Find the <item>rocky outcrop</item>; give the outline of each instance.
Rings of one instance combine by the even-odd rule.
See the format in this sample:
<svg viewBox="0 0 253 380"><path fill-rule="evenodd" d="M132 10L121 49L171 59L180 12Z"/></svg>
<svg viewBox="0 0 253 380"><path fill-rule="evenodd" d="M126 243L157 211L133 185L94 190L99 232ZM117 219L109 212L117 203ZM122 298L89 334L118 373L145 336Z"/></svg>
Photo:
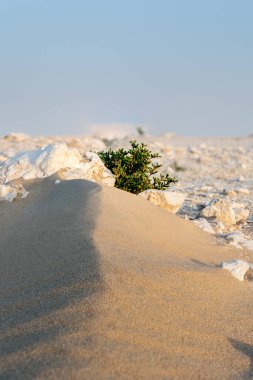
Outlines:
<svg viewBox="0 0 253 380"><path fill-rule="evenodd" d="M2 183L7 183L10 181L20 178L26 179L41 178L47 177L60 171L60 176L64 179L86 179L97 182L101 182L113 187L115 181L113 175L105 166L97 154L89 152L83 157L76 148L68 148L66 144L63 144L50 144L40 149L25 151L18 154L2 163L0 167L0 176Z"/></svg>
<svg viewBox="0 0 253 380"><path fill-rule="evenodd" d="M84 156L80 165L76 167L67 168L59 173L61 178L66 180L77 179L85 179L97 182L101 182L109 186L114 186L115 181L114 177L111 172L107 169L97 154L92 152L87 152Z"/></svg>

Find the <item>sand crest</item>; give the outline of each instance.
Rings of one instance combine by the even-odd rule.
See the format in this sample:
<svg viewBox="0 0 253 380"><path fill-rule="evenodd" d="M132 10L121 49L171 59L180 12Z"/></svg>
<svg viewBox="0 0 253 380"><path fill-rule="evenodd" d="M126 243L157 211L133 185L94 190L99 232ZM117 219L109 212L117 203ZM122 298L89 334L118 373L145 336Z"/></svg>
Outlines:
<svg viewBox="0 0 253 380"><path fill-rule="evenodd" d="M237 251L231 248L217 246L212 238L193 224L167 212L140 198L122 191L82 180L62 181L55 186L56 175L44 180L26 181L24 185L30 197L0 204L0 233L2 312L1 323L1 379L219 379L251 378L253 374L252 360L253 354L252 290L251 281L239 282L226 271L216 266L221 262L237 257ZM252 261L252 252L247 252Z"/></svg>

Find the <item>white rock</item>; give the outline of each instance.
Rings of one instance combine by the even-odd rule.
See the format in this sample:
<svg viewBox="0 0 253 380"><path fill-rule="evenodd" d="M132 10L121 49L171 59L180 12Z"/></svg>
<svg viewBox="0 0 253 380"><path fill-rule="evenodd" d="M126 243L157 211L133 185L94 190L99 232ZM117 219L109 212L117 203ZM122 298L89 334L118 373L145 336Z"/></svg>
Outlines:
<svg viewBox="0 0 253 380"><path fill-rule="evenodd" d="M72 179L85 179L97 182L102 182L110 186L114 186L115 179L111 172L105 167L102 161L96 153L91 152L87 152L84 157L82 163L80 163L78 167L68 168L60 174L63 179L71 180Z"/></svg>
<svg viewBox="0 0 253 380"><path fill-rule="evenodd" d="M63 168L69 167L78 166L82 158L79 152L75 149L71 149L66 146L66 144L50 144L40 149L25 151L17 154L3 163L0 167L0 175L6 183L12 180L20 178L28 179L48 177Z"/></svg>
<svg viewBox="0 0 253 380"><path fill-rule="evenodd" d="M200 153L198 149L194 147L190 146L188 146L188 152L192 154L199 154Z"/></svg>
<svg viewBox="0 0 253 380"><path fill-rule="evenodd" d="M217 220L215 221L215 225L218 231L221 232L225 231L226 229L224 225L221 221Z"/></svg>
<svg viewBox="0 0 253 380"><path fill-rule="evenodd" d="M4 184L12 180L20 178L28 179L39 178L45 178L61 170L61 176L65 179L86 179L94 181L102 182L113 187L115 180L112 174L104 165L99 156L95 153L87 152L84 159L76 148L68 148L64 142L63 144L50 144L40 149L32 150L19 153L6 161L0 166L0 176Z"/></svg>
<svg viewBox="0 0 253 380"><path fill-rule="evenodd" d="M29 193L21 184L19 187L18 185L18 195L19 193L22 199L23 199L27 197Z"/></svg>
<svg viewBox="0 0 253 380"><path fill-rule="evenodd" d="M0 184L0 201L7 201L11 202L18 196L20 196L22 198L26 198L28 194L28 192L20 185L15 187L8 185Z"/></svg>
<svg viewBox="0 0 253 380"><path fill-rule="evenodd" d="M235 278L243 282L245 273L249 270L250 266L248 263L242 260L236 260L238 259L227 262L223 262L221 263L221 267L228 270Z"/></svg>
<svg viewBox="0 0 253 380"><path fill-rule="evenodd" d="M242 244L243 244L244 247L249 250L253 251L253 240L247 239L245 237L245 239Z"/></svg>
<svg viewBox="0 0 253 380"><path fill-rule="evenodd" d="M227 189L225 189L224 188L223 193L227 195L231 198L233 198L237 197L238 194L233 190Z"/></svg>
<svg viewBox="0 0 253 380"><path fill-rule="evenodd" d="M233 231L235 232L231 232L223 235L224 238L229 242L234 243L234 245L241 244L244 240L245 238L243 234L239 231Z"/></svg>
<svg viewBox="0 0 253 380"><path fill-rule="evenodd" d="M91 137L87 137L83 139L82 140L82 144L85 148L85 151L101 151L106 149L106 146L104 142L99 139Z"/></svg>
<svg viewBox="0 0 253 380"><path fill-rule="evenodd" d="M4 162L7 158L5 155L0 154L0 162Z"/></svg>
<svg viewBox="0 0 253 380"><path fill-rule="evenodd" d="M120 139L132 134L135 132L135 126L131 124L125 123L112 123L110 124L101 124L93 125L92 128L93 136L100 139L106 139L111 140L116 139Z"/></svg>
<svg viewBox="0 0 253 380"><path fill-rule="evenodd" d="M239 231L235 231L227 234L224 234L223 237L231 244L237 248L245 248L251 250L253 250L253 240L250 240L246 238L244 234Z"/></svg>
<svg viewBox="0 0 253 380"><path fill-rule="evenodd" d="M7 201L11 202L16 198L17 194L17 190L9 185L0 185L0 201Z"/></svg>
<svg viewBox="0 0 253 380"><path fill-rule="evenodd" d="M242 208L234 208L233 211L234 211L236 223L242 222L246 220L248 218L249 214L249 210Z"/></svg>
<svg viewBox="0 0 253 380"><path fill-rule="evenodd" d="M200 218L195 220L194 221L195 224L206 232L213 234L214 234L214 230L213 229L206 219L204 218Z"/></svg>
<svg viewBox="0 0 253 380"><path fill-rule="evenodd" d="M164 191L160 190L150 189L152 190L147 190L137 195L151 202L155 205L165 209L170 212L172 213L176 213L179 209L185 200L186 194L178 192L174 192L167 190Z"/></svg>
<svg viewBox="0 0 253 380"><path fill-rule="evenodd" d="M205 217L206 218L216 218L224 223L224 224L228 225L232 225L236 224L236 220L234 211L231 204L230 199L227 195L226 197L219 199L214 199L201 211L201 215Z"/></svg>
<svg viewBox="0 0 253 380"><path fill-rule="evenodd" d="M59 184L61 182L58 178L55 182L55 184Z"/></svg>
<svg viewBox="0 0 253 380"><path fill-rule="evenodd" d="M199 190L203 191L208 192L212 191L214 189L212 187L207 185L202 185L204 186L201 186Z"/></svg>
<svg viewBox="0 0 253 380"><path fill-rule="evenodd" d="M234 202L231 204L233 209L238 208L245 208L245 205L242 203Z"/></svg>
<svg viewBox="0 0 253 380"><path fill-rule="evenodd" d="M240 188L239 190L238 188L238 193L241 195L249 195L250 193L249 189L245 188Z"/></svg>

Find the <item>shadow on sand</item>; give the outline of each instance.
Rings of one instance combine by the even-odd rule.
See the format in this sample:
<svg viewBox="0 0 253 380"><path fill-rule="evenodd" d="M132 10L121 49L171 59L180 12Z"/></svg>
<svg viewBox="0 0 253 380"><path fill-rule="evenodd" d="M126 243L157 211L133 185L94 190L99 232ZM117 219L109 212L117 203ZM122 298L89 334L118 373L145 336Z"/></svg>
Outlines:
<svg viewBox="0 0 253 380"><path fill-rule="evenodd" d="M229 338L228 340L236 350L242 353L248 357L250 361L250 365L248 370L243 374L243 378L246 379L253 379L253 345L250 345L243 342L238 341L232 338Z"/></svg>
<svg viewBox="0 0 253 380"><path fill-rule="evenodd" d="M53 350L47 358L47 351L43 350L36 355L36 351L39 346L50 343L54 344L55 339L78 329L80 319L88 330L95 313L93 305L103 288L99 267L98 253L93 243L93 232L95 227L96 217L99 211L99 192L101 188L98 184L83 180L63 181L59 184L54 184L55 177L33 182L29 181L24 185L30 192L27 199L15 201L12 205L6 202L1 204L0 215L0 247L1 267L0 271L1 293L1 379L28 379L36 377L44 369L52 368L67 360L67 352ZM71 306L82 304L78 310L78 306L71 315ZM87 332L86 344L90 344L91 338Z"/></svg>

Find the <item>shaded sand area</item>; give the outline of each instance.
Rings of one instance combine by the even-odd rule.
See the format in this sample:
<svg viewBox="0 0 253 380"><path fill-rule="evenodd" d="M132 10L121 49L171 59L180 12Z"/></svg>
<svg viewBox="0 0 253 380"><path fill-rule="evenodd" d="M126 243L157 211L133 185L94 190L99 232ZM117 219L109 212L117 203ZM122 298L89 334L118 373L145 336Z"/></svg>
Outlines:
<svg viewBox="0 0 253 380"><path fill-rule="evenodd" d="M1 379L222 379L250 379L253 375L253 290L251 281L238 282L230 273L217 267L219 263L238 256L238 252L230 247L218 247L211 237L189 222L156 207L144 200L122 191L82 180L64 181L56 185L55 176L44 180L26 181L25 186L30 193L26 199L17 200L12 203L2 202L0 209L1 299Z"/></svg>

